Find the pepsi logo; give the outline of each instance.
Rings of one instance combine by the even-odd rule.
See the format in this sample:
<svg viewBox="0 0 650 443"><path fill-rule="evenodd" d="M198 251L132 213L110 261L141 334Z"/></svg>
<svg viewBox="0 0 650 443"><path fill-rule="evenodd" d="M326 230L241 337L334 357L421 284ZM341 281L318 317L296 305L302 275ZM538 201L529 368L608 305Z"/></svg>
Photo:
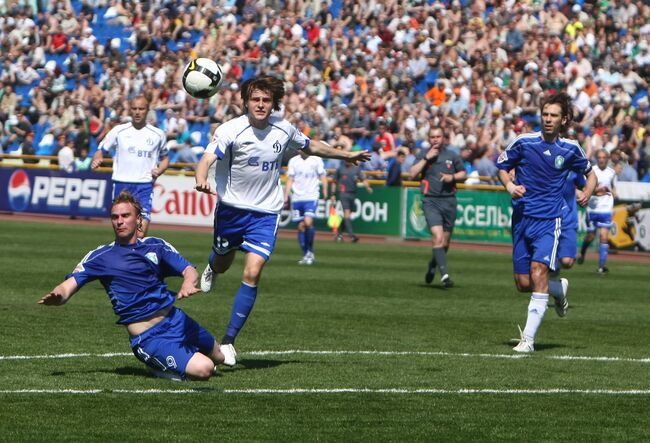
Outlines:
<svg viewBox="0 0 650 443"><path fill-rule="evenodd" d="M24 211L29 207L32 186L31 185L29 177L24 170L18 169L11 176L9 180L8 193L8 198L10 206L14 211Z"/></svg>

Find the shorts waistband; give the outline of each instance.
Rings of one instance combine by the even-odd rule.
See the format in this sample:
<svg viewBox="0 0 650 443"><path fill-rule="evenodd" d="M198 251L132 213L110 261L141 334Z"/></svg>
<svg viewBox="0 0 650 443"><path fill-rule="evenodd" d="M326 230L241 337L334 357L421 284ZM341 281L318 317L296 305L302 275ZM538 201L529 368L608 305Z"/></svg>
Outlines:
<svg viewBox="0 0 650 443"><path fill-rule="evenodd" d="M176 314L177 308L173 305L170 310L164 318L159 322L143 332L143 333L134 336L130 334L130 339L133 343L134 339L140 341L144 340L154 333L163 326L170 321L172 317Z"/></svg>

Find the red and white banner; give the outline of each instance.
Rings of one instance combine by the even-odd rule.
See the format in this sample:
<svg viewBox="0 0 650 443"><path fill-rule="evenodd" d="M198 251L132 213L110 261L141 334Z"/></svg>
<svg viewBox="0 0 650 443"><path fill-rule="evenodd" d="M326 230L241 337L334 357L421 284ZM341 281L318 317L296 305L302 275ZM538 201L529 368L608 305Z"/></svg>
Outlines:
<svg viewBox="0 0 650 443"><path fill-rule="evenodd" d="M162 175L155 181L152 213L152 223L158 223L203 226L213 226L213 216L217 200L217 196L199 192L194 189L195 181L194 177L166 175Z"/></svg>

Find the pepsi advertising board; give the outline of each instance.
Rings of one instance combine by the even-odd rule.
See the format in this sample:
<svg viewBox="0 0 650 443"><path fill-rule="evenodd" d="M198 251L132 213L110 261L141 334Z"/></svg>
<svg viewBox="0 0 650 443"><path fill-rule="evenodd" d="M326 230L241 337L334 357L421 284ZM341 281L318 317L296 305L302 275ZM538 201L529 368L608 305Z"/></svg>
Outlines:
<svg viewBox="0 0 650 443"><path fill-rule="evenodd" d="M109 173L91 172L67 173L60 171L0 168L0 211L51 214L90 217L107 217L111 201L112 185Z"/></svg>

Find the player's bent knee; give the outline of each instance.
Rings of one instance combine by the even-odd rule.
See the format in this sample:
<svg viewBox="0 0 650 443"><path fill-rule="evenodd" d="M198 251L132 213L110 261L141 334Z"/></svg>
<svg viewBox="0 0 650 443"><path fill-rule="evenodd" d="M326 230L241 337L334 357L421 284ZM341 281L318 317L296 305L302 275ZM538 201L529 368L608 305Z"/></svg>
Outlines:
<svg viewBox="0 0 650 443"><path fill-rule="evenodd" d="M208 380L213 374L214 367L214 363L211 359L206 356L198 352L193 355L188 364L185 371L187 376L192 379L197 380Z"/></svg>
<svg viewBox="0 0 650 443"><path fill-rule="evenodd" d="M573 265L575 261L573 258L567 257L565 257L561 259L561 264L562 268L566 269L570 269Z"/></svg>
<svg viewBox="0 0 650 443"><path fill-rule="evenodd" d="M515 274L514 277L516 287L518 291L524 293L528 293L532 291L532 288L530 283L530 279L529 275L523 274Z"/></svg>

